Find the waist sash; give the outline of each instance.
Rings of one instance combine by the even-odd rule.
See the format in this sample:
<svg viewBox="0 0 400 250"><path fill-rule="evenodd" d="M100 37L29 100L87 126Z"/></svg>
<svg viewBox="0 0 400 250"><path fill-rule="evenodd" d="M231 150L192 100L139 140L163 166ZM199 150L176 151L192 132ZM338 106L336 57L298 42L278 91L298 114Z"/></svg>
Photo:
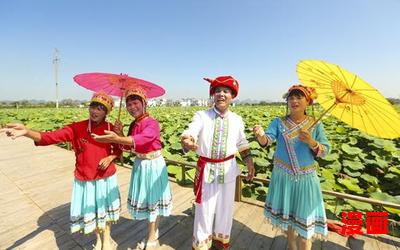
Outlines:
<svg viewBox="0 0 400 250"><path fill-rule="evenodd" d="M196 172L194 182L194 190L195 198L196 196L195 202L199 204L201 203L202 191L202 182L206 163L219 163L224 162L230 160L234 158L234 155L227 156L229 157L218 159L214 159L201 156L199 158L197 164Z"/></svg>

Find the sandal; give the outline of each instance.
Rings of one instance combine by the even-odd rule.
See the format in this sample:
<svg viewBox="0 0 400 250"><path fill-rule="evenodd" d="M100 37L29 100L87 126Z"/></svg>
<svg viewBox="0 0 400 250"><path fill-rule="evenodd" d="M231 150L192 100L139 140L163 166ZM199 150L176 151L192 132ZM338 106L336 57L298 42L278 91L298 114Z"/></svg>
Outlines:
<svg viewBox="0 0 400 250"><path fill-rule="evenodd" d="M159 232L158 228L155 232L155 240L158 240L159 236Z"/></svg>
<svg viewBox="0 0 400 250"><path fill-rule="evenodd" d="M140 242L139 242L136 249L138 249L143 250L148 248L149 247L154 247L158 246L159 243L157 239L153 241L148 241L145 239L144 239Z"/></svg>
<svg viewBox="0 0 400 250"><path fill-rule="evenodd" d="M101 250L102 246L101 248L101 243L99 247L95 244L92 244L92 249L95 250Z"/></svg>

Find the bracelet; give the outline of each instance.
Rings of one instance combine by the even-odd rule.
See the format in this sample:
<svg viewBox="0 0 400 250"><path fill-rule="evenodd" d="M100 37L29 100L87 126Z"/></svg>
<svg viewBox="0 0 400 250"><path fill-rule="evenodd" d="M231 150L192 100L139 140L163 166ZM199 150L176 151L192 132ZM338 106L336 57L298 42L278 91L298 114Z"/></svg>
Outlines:
<svg viewBox="0 0 400 250"><path fill-rule="evenodd" d="M314 147L312 147L313 152L314 151L317 150L319 148L319 144L318 141Z"/></svg>
<svg viewBox="0 0 400 250"><path fill-rule="evenodd" d="M262 147L264 148L268 146L270 144L270 140L264 133L263 137L264 135L266 139L266 143L264 144L265 145L261 144L261 142L257 140L258 144Z"/></svg>
<svg viewBox="0 0 400 250"><path fill-rule="evenodd" d="M265 133L262 129L262 133L260 135L256 135L256 137L262 137L266 134Z"/></svg>

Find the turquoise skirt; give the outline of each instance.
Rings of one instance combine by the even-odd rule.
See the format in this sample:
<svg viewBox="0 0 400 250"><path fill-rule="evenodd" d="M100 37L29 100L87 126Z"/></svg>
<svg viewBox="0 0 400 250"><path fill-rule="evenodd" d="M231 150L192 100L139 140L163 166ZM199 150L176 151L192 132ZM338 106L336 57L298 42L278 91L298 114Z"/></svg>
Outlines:
<svg viewBox="0 0 400 250"><path fill-rule="evenodd" d="M282 168L274 166L265 205L264 214L274 227L276 226L285 231L291 226L297 234L306 239L318 236L322 237L328 234L326 217L321 189L319 179L316 172L294 176L288 173Z"/></svg>
<svg viewBox="0 0 400 250"><path fill-rule="evenodd" d="M157 216L168 216L171 214L172 206L172 199L168 177L166 164L163 157L159 157L152 160L144 160L136 158L134 164L132 171L128 196L127 208L133 219L146 219L153 223L156 220Z"/></svg>
<svg viewBox="0 0 400 250"><path fill-rule="evenodd" d="M70 212L71 231L72 233L80 231L86 234L90 233L97 229L101 230L105 228L106 222L113 222L118 220L119 218L121 206L120 205L120 195L118 186L116 173L114 175L106 178L93 181L82 181L74 179Z"/></svg>

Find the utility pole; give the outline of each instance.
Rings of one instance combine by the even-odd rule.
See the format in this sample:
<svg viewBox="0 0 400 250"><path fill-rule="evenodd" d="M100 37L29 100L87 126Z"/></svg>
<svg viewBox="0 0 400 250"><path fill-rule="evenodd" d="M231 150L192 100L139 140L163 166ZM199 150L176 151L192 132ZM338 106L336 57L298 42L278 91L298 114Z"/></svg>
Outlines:
<svg viewBox="0 0 400 250"><path fill-rule="evenodd" d="M54 68L55 77L56 91L56 107L58 110L59 106L59 91L58 86L59 88L58 75L58 65L60 60L59 57L58 49L56 48L55 47L53 60Z"/></svg>

